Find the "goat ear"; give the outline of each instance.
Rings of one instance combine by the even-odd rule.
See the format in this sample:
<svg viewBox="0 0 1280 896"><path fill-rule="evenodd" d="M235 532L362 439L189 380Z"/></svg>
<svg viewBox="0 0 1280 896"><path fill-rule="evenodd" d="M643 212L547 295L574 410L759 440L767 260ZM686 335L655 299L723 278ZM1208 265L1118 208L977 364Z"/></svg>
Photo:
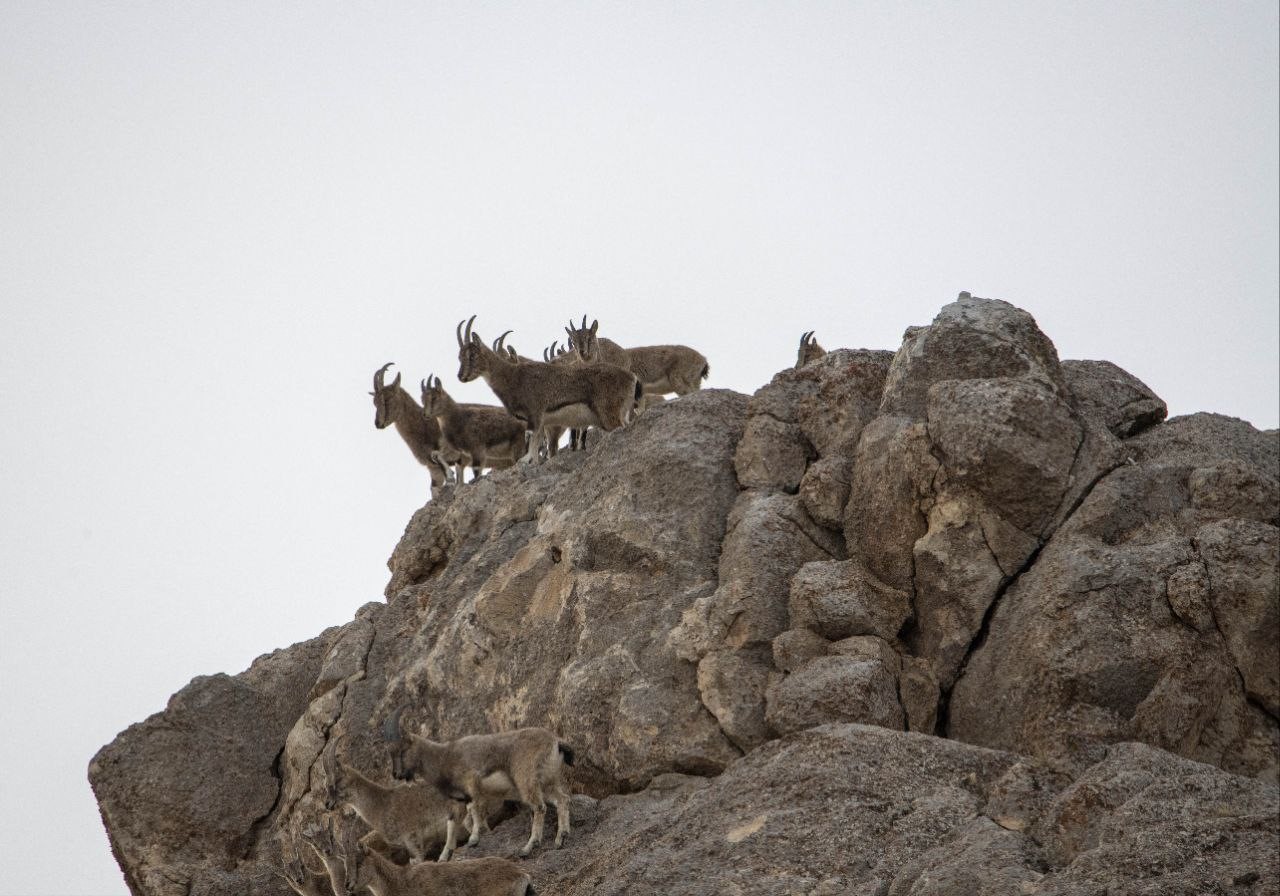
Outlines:
<svg viewBox="0 0 1280 896"><path fill-rule="evenodd" d="M590 333L593 337L597 333L598 327L598 320L594 320L590 328Z"/></svg>
<svg viewBox="0 0 1280 896"><path fill-rule="evenodd" d="M392 388L399 387L401 382L401 374L399 371L392 383Z"/></svg>

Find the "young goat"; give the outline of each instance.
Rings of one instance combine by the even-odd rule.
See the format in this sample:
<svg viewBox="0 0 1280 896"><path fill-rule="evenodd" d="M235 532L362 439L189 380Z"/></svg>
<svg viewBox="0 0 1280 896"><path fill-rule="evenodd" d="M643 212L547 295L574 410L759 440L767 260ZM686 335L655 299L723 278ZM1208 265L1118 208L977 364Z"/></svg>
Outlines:
<svg viewBox="0 0 1280 896"><path fill-rule="evenodd" d="M363 841L356 841L349 827L344 827L340 845L335 838L331 816L325 828L305 837L325 867L333 893L337 896L360 893L366 888L376 896L525 896L533 893L530 875L510 860L491 857L440 864L425 863L407 866L398 865L368 847Z"/></svg>
<svg viewBox="0 0 1280 896"><path fill-rule="evenodd" d="M817 342L813 331L808 331L801 335L795 369L799 369L824 356L826 352Z"/></svg>
<svg viewBox="0 0 1280 896"><path fill-rule="evenodd" d="M597 337L598 320L587 327L585 315L580 327L571 322L566 331L581 357L588 362L600 362L622 367L635 375L641 382L645 394L663 395L673 392L684 395L700 389L702 381L709 376L709 365L704 355L684 345L665 345L623 348L610 340Z"/></svg>
<svg viewBox="0 0 1280 896"><path fill-rule="evenodd" d="M330 896L330 879L327 874L316 874L303 863L296 839L293 842L293 859L287 863L272 869L273 873L284 881L299 896Z"/></svg>
<svg viewBox="0 0 1280 896"><path fill-rule="evenodd" d="M339 760L332 760L326 764L331 781L325 808L331 811L341 806L350 807L373 831L362 840L367 846L376 841L376 834L391 848L401 846L408 852L411 862L422 862L426 857L428 849L438 843L441 825L445 830L445 844L437 860L446 862L456 848L457 829L468 813L461 803L448 797L430 785L385 786L372 781Z"/></svg>
<svg viewBox="0 0 1280 896"><path fill-rule="evenodd" d="M462 321L457 325L456 334L459 347L459 379L466 383L482 376L511 415L523 421L533 435L524 459L531 462L537 458L546 428L550 426L584 427L594 425L606 430L616 429L628 424L641 393L638 379L628 372L608 364L556 365L531 361L515 364L489 348L478 335L471 331L475 316L466 322L465 336Z"/></svg>
<svg viewBox="0 0 1280 896"><path fill-rule="evenodd" d="M484 467L502 469L513 465L525 451L525 424L499 407L471 405L460 405L444 390L439 377L430 376L421 382L422 400L425 413L438 421L445 442L459 455L456 464L458 485L462 485L465 466L471 466L474 480Z"/></svg>
<svg viewBox="0 0 1280 896"><path fill-rule="evenodd" d="M387 721L384 731L392 757L393 776L407 780L425 778L447 795L469 797L469 847L477 844L481 832L489 826L480 805L485 798L518 801L532 810L531 836L519 854L526 857L542 840L547 800L556 808L557 822L555 845L559 849L570 829L569 803L571 794L565 779L565 765L572 766L574 753L549 729L534 727L487 735L472 735L441 743L416 734L402 732L399 721L403 706Z"/></svg>
<svg viewBox="0 0 1280 896"><path fill-rule="evenodd" d="M416 459L429 469L433 497L438 488L447 482L447 468L438 455L443 446L441 430L435 419L426 416L408 392L400 387L401 377L399 372L389 386L384 381L385 372L393 363L388 363L375 372L373 379L374 389L371 393L375 406L375 427L381 430L393 425Z"/></svg>

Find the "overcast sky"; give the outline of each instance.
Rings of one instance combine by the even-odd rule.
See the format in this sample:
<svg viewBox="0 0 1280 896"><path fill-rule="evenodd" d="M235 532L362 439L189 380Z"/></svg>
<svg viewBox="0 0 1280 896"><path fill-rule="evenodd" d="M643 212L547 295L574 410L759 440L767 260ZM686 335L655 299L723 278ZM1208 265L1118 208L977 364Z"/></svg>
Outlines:
<svg viewBox="0 0 1280 896"><path fill-rule="evenodd" d="M962 289L1030 310L1065 358L1109 358L1147 382L1177 414L1212 409L1275 428L1278 402L1277 7L1275 2L745 3L120 3L0 1L0 636L1 844L30 862L5 862L3 894L124 894L85 776L91 754L198 674L241 671L256 655L314 635L382 594L386 556L428 492L427 477L392 431L375 431L368 390L374 368L394 360L411 384L433 371L456 386L455 322L472 313L484 338L513 327L513 344L532 354L585 312L622 344L686 341L710 357L710 386L752 391L793 360L799 332L815 328L824 346L896 348L907 325L924 324ZM479 382L456 391L470 400L493 400ZM60 871L54 884L35 870L47 859Z"/></svg>

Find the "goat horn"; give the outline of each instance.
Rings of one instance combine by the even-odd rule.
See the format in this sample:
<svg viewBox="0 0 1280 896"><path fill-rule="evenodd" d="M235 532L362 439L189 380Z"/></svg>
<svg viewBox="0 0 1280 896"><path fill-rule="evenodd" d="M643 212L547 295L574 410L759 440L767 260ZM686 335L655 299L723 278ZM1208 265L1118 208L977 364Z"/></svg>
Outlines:
<svg viewBox="0 0 1280 896"><path fill-rule="evenodd" d="M459 347L463 347L464 343L462 333L462 328L465 321L464 320L460 320L455 333Z"/></svg>
<svg viewBox="0 0 1280 896"><path fill-rule="evenodd" d="M392 366L394 362L389 362L382 366L374 375L374 386L375 392L384 388L383 377L387 369Z"/></svg>
<svg viewBox="0 0 1280 896"><path fill-rule="evenodd" d="M509 329L499 336L495 343L498 347L503 347L504 339L514 331Z"/></svg>
<svg viewBox="0 0 1280 896"><path fill-rule="evenodd" d="M587 325L586 321L587 317L584 313L580 329L587 329Z"/></svg>
<svg viewBox="0 0 1280 896"><path fill-rule="evenodd" d="M471 341L472 333L472 328L476 315L473 315L467 322L464 337L464 341Z"/></svg>

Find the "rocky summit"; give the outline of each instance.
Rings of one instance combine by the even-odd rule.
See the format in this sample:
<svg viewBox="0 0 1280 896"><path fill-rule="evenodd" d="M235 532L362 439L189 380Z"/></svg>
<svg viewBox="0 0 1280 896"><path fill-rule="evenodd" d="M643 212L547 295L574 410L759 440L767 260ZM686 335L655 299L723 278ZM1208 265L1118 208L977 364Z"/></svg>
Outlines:
<svg viewBox="0 0 1280 896"><path fill-rule="evenodd" d="M350 623L260 658L244 673L196 678L162 712L125 730L90 762L89 775L114 852L134 894L144 896L289 896L277 869L296 859L321 870L298 837L324 821L332 755L377 781L392 781L383 723L399 709L403 726L438 739L542 725L572 747L573 830L562 849L544 845L520 862L541 894L761 894L765 896L963 896L974 894L1274 894L1280 891L1280 589L1280 436L1210 413L1165 420L1165 403L1136 378L1108 361L1063 361L1029 314L1007 303L964 294L892 351L838 349L800 368L781 371L752 397L709 388L656 406L589 447L450 487L414 515L390 558L386 602L363 605ZM457 856L514 856L529 834L529 810L492 806L492 833Z"/></svg>

